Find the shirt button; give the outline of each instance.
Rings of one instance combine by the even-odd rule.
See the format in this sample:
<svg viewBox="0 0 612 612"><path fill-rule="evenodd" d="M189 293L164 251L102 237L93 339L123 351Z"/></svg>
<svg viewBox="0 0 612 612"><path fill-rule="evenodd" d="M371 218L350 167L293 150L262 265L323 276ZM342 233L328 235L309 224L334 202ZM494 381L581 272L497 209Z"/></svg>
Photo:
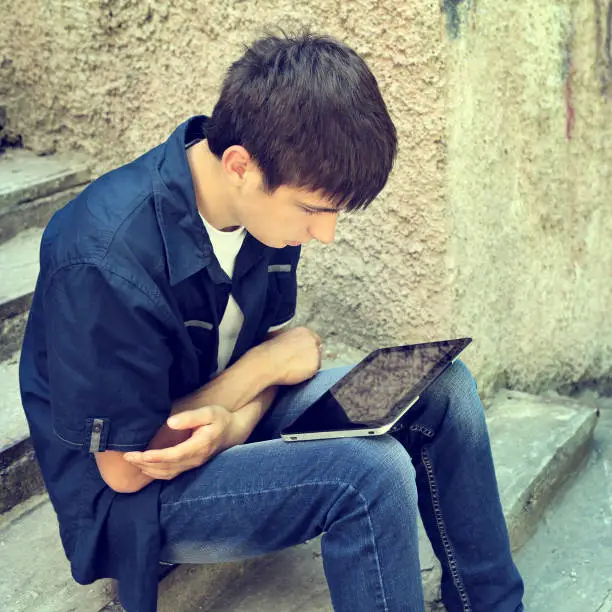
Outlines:
<svg viewBox="0 0 612 612"><path fill-rule="evenodd" d="M102 425L98 423L97 423L93 425L92 431L97 434L101 433L102 429Z"/></svg>

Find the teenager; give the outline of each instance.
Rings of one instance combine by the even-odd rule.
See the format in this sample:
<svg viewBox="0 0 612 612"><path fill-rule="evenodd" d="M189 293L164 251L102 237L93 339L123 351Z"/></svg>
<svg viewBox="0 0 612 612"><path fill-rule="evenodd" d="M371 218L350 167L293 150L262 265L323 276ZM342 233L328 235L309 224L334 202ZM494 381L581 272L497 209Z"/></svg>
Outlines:
<svg viewBox="0 0 612 612"><path fill-rule="evenodd" d="M338 215L367 208L384 187L396 156L396 132L372 72L353 50L328 36L270 36L256 41L229 69L211 117L195 116L179 126L165 142L133 162L100 177L53 217L42 239L39 276L23 346L20 375L23 402L42 473L59 520L62 541L76 581L86 584L102 577L118 577L122 604L130 612L155 611L158 563L204 563L235 560L289 547L322 534L323 561L334 609L349 612L424 610L417 542L418 510L443 568L442 595L448 611L515 612L522 609L522 581L513 563L498 493L483 410L473 376L459 359L429 389L414 407L415 422L407 431L374 439L354 438L288 444L278 434L348 370L344 368L319 372L322 339L310 329L289 327L296 305L296 273L301 245L313 240L332 243Z"/></svg>

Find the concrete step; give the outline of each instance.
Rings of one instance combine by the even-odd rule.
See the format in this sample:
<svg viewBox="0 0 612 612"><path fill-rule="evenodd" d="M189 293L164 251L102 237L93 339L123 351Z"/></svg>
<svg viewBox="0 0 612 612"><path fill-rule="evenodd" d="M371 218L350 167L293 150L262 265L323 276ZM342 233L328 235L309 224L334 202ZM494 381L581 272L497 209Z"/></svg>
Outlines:
<svg viewBox="0 0 612 612"><path fill-rule="evenodd" d="M42 228L28 228L0 246L0 361L7 359L20 348L22 340L28 313L39 270L39 254L40 242L43 232Z"/></svg>
<svg viewBox="0 0 612 612"><path fill-rule="evenodd" d="M516 561L521 572L530 579L526 589L525 610L550 610L556 612L612 612L612 397L606 398L597 398L601 411L595 435L593 451L579 477L556 498L544 514L534 535L517 554Z"/></svg>
<svg viewBox="0 0 612 612"><path fill-rule="evenodd" d="M83 159L75 156L38 157L24 150L12 150L0 156L0 389L0 426L0 514L43 489L42 480L29 439L29 434L20 404L18 378L18 352L20 348L39 268L39 249L43 228L53 213L80 192L91 178L91 172Z"/></svg>
<svg viewBox="0 0 612 612"><path fill-rule="evenodd" d="M539 517L567 480L578 472L589 451L597 418L595 408L570 398L554 397L538 397L512 391L501 391L495 398L487 413L502 500L514 550L522 546L532 533ZM165 578L160 585L159 612L256 612L273 609L284 611L332 611L322 569L319 539L300 546L246 562L203 566L182 565ZM71 582L66 563L63 559L54 517L48 502L31 500L6 514L0 523L0 573L4 578L0 588L0 607L11 612L77 610L84 612L117 611L118 602L108 599L113 587L107 581L84 588ZM438 565L421 528L420 546L423 578L429 610L439 610ZM40 566L33 566L31 550L40 551Z"/></svg>
<svg viewBox="0 0 612 612"><path fill-rule="evenodd" d="M91 172L85 159L75 154L47 156L37 156L26 150L15 149L6 152L0 158L0 243L8 240L24 229L31 227L44 227L53 213L80 192L91 179Z"/></svg>
<svg viewBox="0 0 612 612"><path fill-rule="evenodd" d="M69 564L64 555L59 538L56 516L46 494L33 497L16 508L0 517L0 563L2 570L0 585L0 608L6 611L84 612L98 609L111 599L114 594L112 581L100 581L90 586L83 587L74 582L70 573Z"/></svg>
<svg viewBox="0 0 612 612"><path fill-rule="evenodd" d="M0 363L0 427L0 515L23 502L33 495L44 491L44 485L29 437L28 425L22 408L19 390L18 369L19 354L17 352L12 358Z"/></svg>
<svg viewBox="0 0 612 612"><path fill-rule="evenodd" d="M26 150L10 150L0 156L0 361L6 359L19 348L38 271L38 253L41 234L53 213L77 195L91 179L91 172L83 157L74 155L37 156Z"/></svg>
<svg viewBox="0 0 612 612"><path fill-rule="evenodd" d="M29 438L29 432L21 404L19 391L18 368L19 352L39 268L38 253L43 229L33 227L25 230L0 245L0 390L0 485L0 513L5 512L34 494L43 491L42 479Z"/></svg>
<svg viewBox="0 0 612 612"><path fill-rule="evenodd" d="M0 286L0 316L7 318L23 312L23 305L34 290L39 269L39 251L43 228L28 228L18 234L10 240L0 245L0 275L2 279ZM26 308L30 306L28 302Z"/></svg>

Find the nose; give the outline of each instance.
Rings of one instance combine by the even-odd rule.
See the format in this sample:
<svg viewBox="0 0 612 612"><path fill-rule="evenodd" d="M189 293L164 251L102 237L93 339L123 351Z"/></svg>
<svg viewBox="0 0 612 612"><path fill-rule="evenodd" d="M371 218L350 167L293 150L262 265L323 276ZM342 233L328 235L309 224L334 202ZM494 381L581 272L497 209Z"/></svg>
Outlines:
<svg viewBox="0 0 612 612"><path fill-rule="evenodd" d="M329 244L333 242L335 237L335 231L338 213L324 213L319 215L316 215L309 227L309 232L312 237L325 244Z"/></svg>

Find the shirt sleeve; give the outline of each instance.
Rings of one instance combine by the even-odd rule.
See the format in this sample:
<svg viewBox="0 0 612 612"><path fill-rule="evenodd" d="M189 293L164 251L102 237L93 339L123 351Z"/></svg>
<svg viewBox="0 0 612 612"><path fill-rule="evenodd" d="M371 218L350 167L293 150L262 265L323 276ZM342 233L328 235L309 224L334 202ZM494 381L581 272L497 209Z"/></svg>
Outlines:
<svg viewBox="0 0 612 612"><path fill-rule="evenodd" d="M91 452L110 450L126 451L144 449L167 417L171 408L169 389L169 369L172 362L171 352L166 342L167 328L162 315L165 311L156 300L133 282L111 271L90 264L76 264L65 267L55 273L45 292L44 308L50 402L54 432L65 444Z"/></svg>

